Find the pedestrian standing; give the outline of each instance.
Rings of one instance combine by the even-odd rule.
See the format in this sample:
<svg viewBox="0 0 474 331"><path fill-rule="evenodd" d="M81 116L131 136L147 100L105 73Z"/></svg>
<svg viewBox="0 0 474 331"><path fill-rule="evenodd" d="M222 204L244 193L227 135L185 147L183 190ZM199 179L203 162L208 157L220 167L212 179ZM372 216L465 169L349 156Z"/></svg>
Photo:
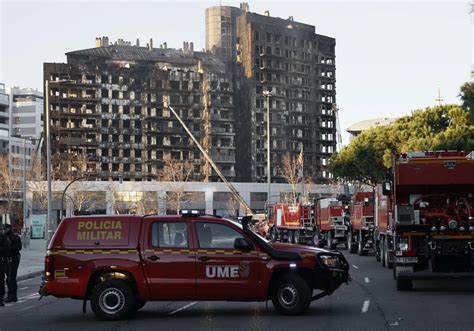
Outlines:
<svg viewBox="0 0 474 331"><path fill-rule="evenodd" d="M2 224L0 222L0 307L4 306L5 284L5 279L7 267L6 257L7 247L7 243L6 238L4 234L4 229Z"/></svg>
<svg viewBox="0 0 474 331"><path fill-rule="evenodd" d="M8 293L7 297L5 301L7 303L13 302L17 302L17 273L21 257L20 252L22 248L22 243L20 237L12 231L12 228L10 224L5 225L5 236L7 243L7 283Z"/></svg>

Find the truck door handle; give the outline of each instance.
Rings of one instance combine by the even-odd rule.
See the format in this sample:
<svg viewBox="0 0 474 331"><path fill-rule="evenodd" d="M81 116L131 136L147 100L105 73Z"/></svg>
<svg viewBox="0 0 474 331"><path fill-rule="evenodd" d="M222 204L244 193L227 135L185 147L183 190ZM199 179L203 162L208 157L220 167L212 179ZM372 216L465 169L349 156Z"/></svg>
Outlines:
<svg viewBox="0 0 474 331"><path fill-rule="evenodd" d="M161 258L155 255L152 255L147 258L152 261L156 261L160 259Z"/></svg>
<svg viewBox="0 0 474 331"><path fill-rule="evenodd" d="M206 256L202 256L197 259L203 262L207 262L206 261L210 260L210 258Z"/></svg>

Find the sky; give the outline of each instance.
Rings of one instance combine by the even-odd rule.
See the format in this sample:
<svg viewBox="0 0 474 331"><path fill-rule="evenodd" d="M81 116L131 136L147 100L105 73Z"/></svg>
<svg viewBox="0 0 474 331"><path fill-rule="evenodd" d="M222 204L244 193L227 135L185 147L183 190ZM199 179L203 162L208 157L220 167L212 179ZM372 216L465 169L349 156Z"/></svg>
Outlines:
<svg viewBox="0 0 474 331"><path fill-rule="evenodd" d="M444 103L459 103L459 88L464 82L472 80L474 18L470 17L469 1L338 1L263 1L249 1L250 11L262 14L268 9L271 16L286 18L293 15L295 21L315 25L317 33L336 38L336 98L340 116L340 125L344 143L348 143L349 137L345 129L355 122L378 117L397 117L410 114L412 110L435 105L439 90ZM143 46L152 37L155 47L166 41L169 47L181 48L184 41L194 41L195 51L205 48L205 9L210 6L227 5L239 7L239 1L112 1L44 1L0 0L0 81L8 85L42 89L42 62L66 62L65 52L94 47L96 36L108 36L110 41L120 38L134 42L139 37Z"/></svg>

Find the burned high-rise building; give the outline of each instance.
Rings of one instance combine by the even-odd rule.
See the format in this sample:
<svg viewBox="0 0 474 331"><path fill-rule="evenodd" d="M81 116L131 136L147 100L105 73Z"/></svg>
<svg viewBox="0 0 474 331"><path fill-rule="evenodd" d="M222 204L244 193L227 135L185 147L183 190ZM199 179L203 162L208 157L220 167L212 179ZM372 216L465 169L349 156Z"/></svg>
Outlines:
<svg viewBox="0 0 474 331"><path fill-rule="evenodd" d="M186 124L230 180L235 178L235 155L233 105L233 85L224 69L224 63L212 54L194 51L193 43L185 42L181 50L169 49L164 44L154 49L152 40L144 47L122 40L110 45L107 37L96 38L96 47L67 53L67 64L44 63L44 80L48 82L49 109L44 110L50 112L52 154L63 159L70 159L82 155L86 156L87 172L95 175L102 180L117 179L136 181L154 179L165 158L193 161L195 166L192 180L219 180L177 120L163 104L164 97L168 100L171 107L178 112Z"/></svg>
<svg viewBox="0 0 474 331"><path fill-rule="evenodd" d="M206 48L227 63L234 62L233 74L240 76L235 80L239 87L236 96L236 116L239 120L236 124L239 161L236 165L238 179L249 181L267 181L266 137L267 109L265 91L272 91L269 97L270 142L272 177L272 182L285 181L279 170L282 166L283 155L289 152L295 158L303 149L304 161L304 174L313 177L317 182L327 179L330 175L327 170L328 159L336 150L335 81L335 39L317 34L314 26L294 21L293 16L286 19L271 17L269 11L262 15L249 12L248 4L243 3L240 8L221 6L211 7L206 10Z"/></svg>
<svg viewBox="0 0 474 331"><path fill-rule="evenodd" d="M193 180L219 180L173 115L162 103L166 97L230 181L267 182L267 152L270 148L271 182L286 182L281 172L284 156L289 153L293 159L303 155L304 175L309 176L316 182L322 182L331 177L327 169L328 161L336 149L335 39L317 34L315 26L295 21L292 17L283 19L249 12L248 4L244 3L239 8L226 6L209 7L206 11L206 52L196 52L192 43L184 43L182 50L168 49L166 43L155 48L151 39L145 47L121 39L111 44L108 37L96 38L96 47L67 53L67 64L44 63L44 80L49 82L48 98L51 127L52 153L64 159L70 159L80 155L86 155L88 171L103 179L145 180L154 178L166 158L193 161L195 166ZM267 134L271 139L268 147Z"/></svg>

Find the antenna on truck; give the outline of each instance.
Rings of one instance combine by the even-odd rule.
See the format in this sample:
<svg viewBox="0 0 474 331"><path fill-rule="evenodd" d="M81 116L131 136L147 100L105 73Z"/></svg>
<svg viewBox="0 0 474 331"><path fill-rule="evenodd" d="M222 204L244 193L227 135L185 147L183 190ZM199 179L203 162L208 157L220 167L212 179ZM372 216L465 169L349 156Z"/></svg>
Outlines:
<svg viewBox="0 0 474 331"><path fill-rule="evenodd" d="M170 105L167 97L163 97L163 107L168 109L172 112L184 129L189 136L196 145L201 152L217 174L220 178L227 186L232 195L236 198L245 211L246 215L249 215L253 214L249 206L240 194L236 189L226 178L203 147L197 140L189 129L178 114Z"/></svg>

